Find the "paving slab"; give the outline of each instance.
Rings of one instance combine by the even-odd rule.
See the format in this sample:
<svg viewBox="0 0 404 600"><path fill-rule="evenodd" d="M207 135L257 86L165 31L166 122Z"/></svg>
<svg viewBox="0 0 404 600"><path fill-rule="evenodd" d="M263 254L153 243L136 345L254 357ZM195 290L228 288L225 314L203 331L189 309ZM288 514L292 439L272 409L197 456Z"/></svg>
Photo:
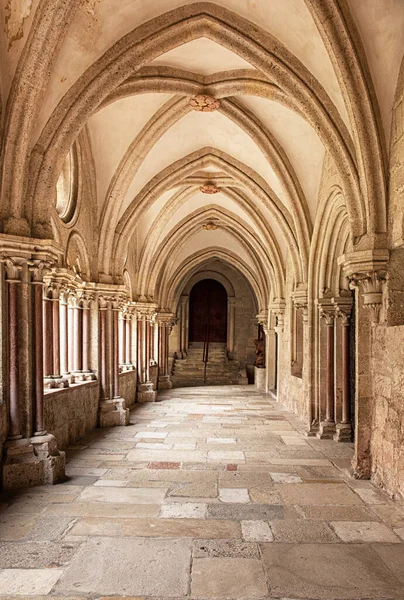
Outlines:
<svg viewBox="0 0 404 600"><path fill-rule="evenodd" d="M191 598L227 599L231 598L235 600L244 599L262 598L268 594L268 590L261 562L259 560L239 558L194 558L192 568Z"/></svg>
<svg viewBox="0 0 404 600"><path fill-rule="evenodd" d="M56 586L56 593L89 593L110 594L126 596L130 595L141 594L152 596L164 595L170 597L186 594L188 589L189 571L191 555L191 542L187 540L162 540L127 538L118 540L111 538L94 539L83 545L79 553Z"/></svg>

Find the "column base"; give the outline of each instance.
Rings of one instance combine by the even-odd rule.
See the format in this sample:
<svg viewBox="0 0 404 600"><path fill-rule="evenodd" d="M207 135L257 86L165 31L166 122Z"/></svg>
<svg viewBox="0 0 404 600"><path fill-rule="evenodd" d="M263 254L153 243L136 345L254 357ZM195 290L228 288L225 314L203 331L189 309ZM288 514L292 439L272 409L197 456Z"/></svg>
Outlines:
<svg viewBox="0 0 404 600"><path fill-rule="evenodd" d="M100 400L99 413L99 427L125 426L129 424L130 416L129 411L126 407L126 400L120 397L118 398Z"/></svg>
<svg viewBox="0 0 404 600"><path fill-rule="evenodd" d="M84 376L84 381L95 381L97 378L94 372L92 371L85 371L82 373Z"/></svg>
<svg viewBox="0 0 404 600"><path fill-rule="evenodd" d="M333 437L334 441L339 442L351 442L352 440L352 433L351 424L347 423L341 423L336 425L336 432Z"/></svg>
<svg viewBox="0 0 404 600"><path fill-rule="evenodd" d="M317 421L313 421L309 426L308 430L305 431L304 435L307 437L317 437L317 436L319 432L319 426Z"/></svg>
<svg viewBox="0 0 404 600"><path fill-rule="evenodd" d="M158 389L161 390L167 390L172 389L172 383L170 379L170 375L160 375L158 379Z"/></svg>
<svg viewBox="0 0 404 600"><path fill-rule="evenodd" d="M60 482L65 479L65 453L58 450L56 440L54 436L50 434L46 434L41 436L35 436L31 438L23 438L18 440L6 441L4 445L4 460L2 466L2 486L4 490L10 490L41 485L52 485Z"/></svg>
<svg viewBox="0 0 404 600"><path fill-rule="evenodd" d="M137 402L141 403L148 402L155 402L157 394L153 389L153 383L149 382L145 383L138 384L137 391Z"/></svg>
<svg viewBox="0 0 404 600"><path fill-rule="evenodd" d="M335 423L333 422L324 421L320 423L319 430L315 436L319 439L333 439L336 430L335 427Z"/></svg>

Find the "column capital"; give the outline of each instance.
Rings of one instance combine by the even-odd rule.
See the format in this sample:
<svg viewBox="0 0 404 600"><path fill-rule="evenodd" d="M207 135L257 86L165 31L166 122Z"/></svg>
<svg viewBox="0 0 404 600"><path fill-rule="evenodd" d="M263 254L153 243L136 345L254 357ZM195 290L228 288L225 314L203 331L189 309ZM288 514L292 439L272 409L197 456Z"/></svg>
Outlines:
<svg viewBox="0 0 404 600"><path fill-rule="evenodd" d="M282 334L284 327L284 318L286 306L285 300L282 298L278 298L269 304L269 309L277 319L277 323L274 328L277 334Z"/></svg>
<svg viewBox="0 0 404 600"><path fill-rule="evenodd" d="M136 311L139 318L143 318L143 317L147 320L151 322L155 320L157 312L158 306L156 303L140 302L136 302Z"/></svg>
<svg viewBox="0 0 404 600"><path fill-rule="evenodd" d="M342 325L347 326L349 325L353 302L352 296L348 293L347 295L332 298L332 301L335 307L335 311L336 317L342 318Z"/></svg>
<svg viewBox="0 0 404 600"><path fill-rule="evenodd" d="M157 314L156 318L159 325L162 326L170 327L175 317L174 313L173 313L166 311L160 311L162 312L157 312Z"/></svg>
<svg viewBox="0 0 404 600"><path fill-rule="evenodd" d="M22 274L23 268L27 263L27 261L23 259L19 258L4 257L0 260L4 264L5 272L5 276L6 280L10 282L17 281L21 281Z"/></svg>
<svg viewBox="0 0 404 600"><path fill-rule="evenodd" d="M265 310L261 310L259 314L257 315L256 316L258 323L262 326L265 333L267 336L268 330L268 310L264 309Z"/></svg>
<svg viewBox="0 0 404 600"><path fill-rule="evenodd" d="M319 311L320 317L325 320L325 324L328 326L333 326L336 315L336 310L331 298L322 298L318 300L317 299L317 303Z"/></svg>
<svg viewBox="0 0 404 600"><path fill-rule="evenodd" d="M379 317L383 299L383 285L386 281L389 252L387 249L374 249L348 253L342 256L338 259L338 263L343 269L344 273L348 279L352 289L358 289L363 297L364 308L371 310L371 320L374 325L379 324Z"/></svg>

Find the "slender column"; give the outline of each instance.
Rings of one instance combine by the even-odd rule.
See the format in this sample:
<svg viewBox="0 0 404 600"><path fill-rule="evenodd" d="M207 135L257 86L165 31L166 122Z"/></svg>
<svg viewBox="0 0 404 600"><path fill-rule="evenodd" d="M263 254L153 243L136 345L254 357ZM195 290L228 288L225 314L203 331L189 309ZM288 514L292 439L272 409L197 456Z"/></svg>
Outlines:
<svg viewBox="0 0 404 600"><path fill-rule="evenodd" d="M346 441L350 442L352 437L352 432L350 408L350 319L352 302L351 298L342 298L334 300L336 309L336 315L341 318L341 326L342 374L342 387L341 410L341 423L337 423L334 440L340 442Z"/></svg>
<svg viewBox="0 0 404 600"><path fill-rule="evenodd" d="M52 301L47 292L44 296L42 305L43 321L43 353L44 373L47 378L51 378L53 373L53 329L52 322L53 314Z"/></svg>
<svg viewBox="0 0 404 600"><path fill-rule="evenodd" d="M326 329L326 411L325 420L320 423L320 427L317 436L320 439L327 439L332 438L335 432L335 398L334 394L335 382L334 357L334 330L335 310L334 306L329 306L327 302L320 305L320 316L325 319Z"/></svg>
<svg viewBox="0 0 404 600"><path fill-rule="evenodd" d="M272 303L270 307L276 320L276 325L274 326L274 330L276 334L276 350L277 354L276 359L276 363L277 367L276 372L276 384L277 398L279 399L280 395L282 391L282 382L281 378L282 366L282 341L284 327L284 323L285 303L283 301L275 303Z"/></svg>
<svg viewBox="0 0 404 600"><path fill-rule="evenodd" d="M119 364L122 365L124 364L126 355L126 350L125 327L125 317L123 312L119 312L118 322L119 328L118 334L119 340Z"/></svg>
<svg viewBox="0 0 404 600"><path fill-rule="evenodd" d="M230 354L234 353L235 343L235 297L229 297L228 300L228 349Z"/></svg>
<svg viewBox="0 0 404 600"><path fill-rule="evenodd" d="M114 302L112 314L113 320L113 368L112 372L113 382L113 394L114 398L120 398L119 389L119 309L119 304Z"/></svg>
<svg viewBox="0 0 404 600"><path fill-rule="evenodd" d="M186 311L187 297L182 295L181 300L181 311L180 334L180 340L181 352L182 358L185 358L187 354L186 341Z"/></svg>
<svg viewBox="0 0 404 600"><path fill-rule="evenodd" d="M99 328L100 350L100 369L99 367L100 376L101 398L106 400L109 396L108 391L108 361L107 338L107 318L108 302L103 298L99 298Z"/></svg>
<svg viewBox="0 0 404 600"><path fill-rule="evenodd" d="M61 372L63 375L67 375L69 371L68 366L68 348L69 344L68 335L68 314L67 297L67 293L63 291L60 297L60 350Z"/></svg>
<svg viewBox="0 0 404 600"><path fill-rule="evenodd" d="M68 352L68 371L73 374L74 370L74 346L75 342L74 317L74 310L75 298L71 293L68 298ZM72 375L72 379L74 382L74 378Z"/></svg>
<svg viewBox="0 0 404 600"><path fill-rule="evenodd" d="M76 301L73 311L74 342L74 371L78 373L82 371L82 312L78 298Z"/></svg>
<svg viewBox="0 0 404 600"><path fill-rule="evenodd" d="M163 375L164 373L165 348L165 327L163 322L159 321L158 328L158 364L159 376Z"/></svg>
<svg viewBox="0 0 404 600"><path fill-rule="evenodd" d="M137 398L138 402L144 402L155 401L156 397L156 393L153 388L153 384L150 380L150 364L151 354L153 350L153 338L152 323L155 318L155 309L154 305L143 303L138 303L137 307L138 317L138 382Z"/></svg>
<svg viewBox="0 0 404 600"><path fill-rule="evenodd" d="M90 334L90 330L91 298L87 297L83 297L82 312L82 367L83 371L88 373L91 371L90 364L90 351L91 347L90 342L91 335Z"/></svg>
<svg viewBox="0 0 404 600"><path fill-rule="evenodd" d="M137 368L137 358L138 354L137 347L137 331L138 327L137 322L137 314L135 310L131 308L130 317L131 339L131 348L130 361L134 368Z"/></svg>
<svg viewBox="0 0 404 600"><path fill-rule="evenodd" d="M43 356L42 348L43 340L43 294L42 265L34 266L31 270L32 274L33 294L34 333L33 335L34 355L35 389L34 414L34 436L42 436L46 435L44 419L44 405Z"/></svg>
<svg viewBox="0 0 404 600"><path fill-rule="evenodd" d="M19 328L19 318L18 303L21 266L8 259L5 264L6 268L6 278L8 294L8 326L9 330L8 343L9 365L9 425L8 440L16 440L21 438L21 422L19 400L19 361L18 350Z"/></svg>
<svg viewBox="0 0 404 600"><path fill-rule="evenodd" d="M60 365L61 361L60 352L60 316L59 293L59 288L55 286L53 289L52 308L52 314L53 348L53 376L60 378L61 374L61 369Z"/></svg>
<svg viewBox="0 0 404 600"><path fill-rule="evenodd" d="M125 362L128 366L131 365L131 350L132 346L131 333L132 332L131 327L131 315L128 313L126 313L125 318L124 324L125 326L125 333L124 331L125 339Z"/></svg>

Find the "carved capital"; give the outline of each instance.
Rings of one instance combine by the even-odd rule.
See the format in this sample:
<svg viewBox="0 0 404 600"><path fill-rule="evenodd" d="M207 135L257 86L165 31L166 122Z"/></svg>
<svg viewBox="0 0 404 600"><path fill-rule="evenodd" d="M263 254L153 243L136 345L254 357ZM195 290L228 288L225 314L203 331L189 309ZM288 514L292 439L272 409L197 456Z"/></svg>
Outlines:
<svg viewBox="0 0 404 600"><path fill-rule="evenodd" d="M283 299L279 299L269 304L269 308L276 318L277 319L277 323L274 329L279 334L283 332L284 326L284 319L286 304Z"/></svg>
<svg viewBox="0 0 404 600"><path fill-rule="evenodd" d="M31 281L34 283L43 283L45 275L50 271L52 264L50 261L39 259L28 260L28 265L31 276Z"/></svg>
<svg viewBox="0 0 404 600"><path fill-rule="evenodd" d="M338 297L331 298L335 308L336 317L341 318L343 326L348 326L350 323L350 319L352 308L353 301L351 296L342 296Z"/></svg>
<svg viewBox="0 0 404 600"><path fill-rule="evenodd" d="M386 270L381 270L364 273L353 273L350 278L350 286L359 289L363 297L364 308L371 310L371 320L374 325L378 324L383 300L383 285L386 280Z"/></svg>
<svg viewBox="0 0 404 600"><path fill-rule="evenodd" d="M5 257L2 260L5 270L5 274L6 280L10 282L15 281L20 282L23 268L26 263L24 259Z"/></svg>
<svg viewBox="0 0 404 600"><path fill-rule="evenodd" d="M155 303L139 302L136 305L136 309L137 315L139 319L144 319L150 322L154 322L156 317L157 311L157 306Z"/></svg>
<svg viewBox="0 0 404 600"><path fill-rule="evenodd" d="M268 332L268 311L266 310L262 310L256 317L258 322L263 328L264 331L267 336Z"/></svg>

